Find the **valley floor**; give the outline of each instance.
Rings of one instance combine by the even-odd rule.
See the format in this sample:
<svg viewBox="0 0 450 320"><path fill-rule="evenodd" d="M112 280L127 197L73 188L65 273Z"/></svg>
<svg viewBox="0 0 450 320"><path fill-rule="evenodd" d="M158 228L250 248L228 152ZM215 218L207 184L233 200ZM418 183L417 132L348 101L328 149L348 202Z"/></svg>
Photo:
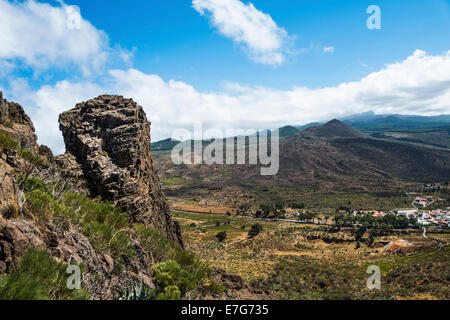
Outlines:
<svg viewBox="0 0 450 320"><path fill-rule="evenodd" d="M252 218L230 215L172 211L173 216L181 225L186 248L213 267L241 277L248 285L237 290L229 290L227 298L242 299L450 299L449 285L450 281L450 234L448 230L437 233L429 233L429 237L424 237L421 230L397 230L387 236L376 237L372 245L368 246L365 239L358 245L350 228L342 228L338 231L326 225L300 224L281 221L256 221ZM381 273L381 288L372 290L367 289L367 281L370 276L366 269L371 265L379 266ZM249 229L256 223L260 224L264 230L253 239L248 236ZM226 237L223 242L219 242L216 235L224 230ZM412 243L408 247L403 243Z"/></svg>

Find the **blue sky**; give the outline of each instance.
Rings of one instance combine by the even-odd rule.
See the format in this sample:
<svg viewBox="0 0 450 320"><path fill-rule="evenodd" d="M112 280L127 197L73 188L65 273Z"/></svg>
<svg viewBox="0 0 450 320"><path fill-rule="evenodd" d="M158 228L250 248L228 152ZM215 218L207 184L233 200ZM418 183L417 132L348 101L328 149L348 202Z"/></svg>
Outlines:
<svg viewBox="0 0 450 320"><path fill-rule="evenodd" d="M419 48L431 54L440 54L450 48L450 1L442 0L337 1L327 0L259 0L251 1L255 7L270 15L276 23L290 34L296 36L293 46L295 50L310 49L306 52L290 57L287 63L276 67L251 62L238 46L211 28L207 18L201 16L193 9L190 1L183 0L163 1L141 0L126 1L116 0L83 0L69 2L80 6L83 16L109 35L111 43L118 43L128 49L136 48L134 66L143 72L160 74L165 79L172 78L190 83L200 90L219 91L222 81L231 81L251 85L261 85L284 89L297 85L312 87L321 87L359 79L371 71L380 69L384 64L401 60ZM367 8L372 3L381 7L382 30L370 30L366 28ZM334 55L322 52L323 46L335 47Z"/></svg>
<svg viewBox="0 0 450 320"><path fill-rule="evenodd" d="M58 153L64 150L57 124L58 113L73 107L75 103L102 93L121 94L134 99L143 106L152 122L153 140L165 138L178 128L192 128L194 121L202 121L205 126L221 129L252 129L320 121L369 110L378 113L430 114L450 113L450 0L331 1L325 0L242 1L238 0L180 0L162 1L144 0L14 1L0 0L0 86L6 98L21 103L34 121L41 142L49 145ZM378 5L381 10L381 30L369 30L366 25L368 5ZM79 6L81 25L75 29L67 27L66 20L72 17L71 5Z"/></svg>

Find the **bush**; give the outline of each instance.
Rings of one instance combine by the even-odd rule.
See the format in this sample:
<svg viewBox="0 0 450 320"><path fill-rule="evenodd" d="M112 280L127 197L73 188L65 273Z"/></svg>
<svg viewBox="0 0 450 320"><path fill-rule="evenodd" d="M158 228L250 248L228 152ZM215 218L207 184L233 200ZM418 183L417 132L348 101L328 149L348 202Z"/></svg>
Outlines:
<svg viewBox="0 0 450 320"><path fill-rule="evenodd" d="M21 149L19 145L18 141L11 137L5 132L4 131L0 131L0 148L3 148L11 150L15 150L19 152L19 154L22 158L35 166L38 166L42 164L42 159L40 156L33 154L34 153L30 150L26 149Z"/></svg>
<svg viewBox="0 0 450 320"><path fill-rule="evenodd" d="M33 216L40 222L46 222L50 221L50 220L53 215L52 208L51 210L52 205L55 201L53 197L48 193L40 189L36 189L27 195L27 211Z"/></svg>
<svg viewBox="0 0 450 320"><path fill-rule="evenodd" d="M52 219L58 227L67 229L70 225L77 226L80 230L90 241L93 247L99 252L110 254L115 261L117 267L121 268L125 262L125 256L131 257L135 257L135 251L128 234L120 230L128 227L128 216L121 212L120 208L117 208L108 203L98 202L92 200L84 195L73 192L64 192L60 198L56 198L52 193L52 189L41 180L37 178L29 178L25 180L21 178L22 188L26 193L27 200L26 205L26 212L32 216L39 222L47 222Z"/></svg>
<svg viewBox="0 0 450 320"><path fill-rule="evenodd" d="M249 237L253 238L260 234L262 232L263 228L260 224L255 224L253 225L252 225L248 233Z"/></svg>
<svg viewBox="0 0 450 320"><path fill-rule="evenodd" d="M42 162L42 158L38 155L33 154L32 151L31 151L27 149L22 149L20 152L20 156L27 161L36 167L41 165L43 161Z"/></svg>
<svg viewBox="0 0 450 320"><path fill-rule="evenodd" d="M178 287L176 286L169 286L164 289L164 292L158 295L157 300L181 300L181 293Z"/></svg>
<svg viewBox="0 0 450 320"><path fill-rule="evenodd" d="M13 150L19 150L19 145L17 141L11 137L5 132L4 131L0 131L0 147L3 148Z"/></svg>
<svg viewBox="0 0 450 320"><path fill-rule="evenodd" d="M0 300L60 300L83 299L88 299L89 297L86 291L82 290L72 290L67 288L67 280L70 275L66 273L67 265L54 260L44 251L37 250L33 248L27 251L20 261L17 269L12 272L0 281Z"/></svg>
<svg viewBox="0 0 450 320"><path fill-rule="evenodd" d="M43 180L36 178L30 177L26 178L23 176L19 176L18 178L18 182L24 192L31 192L32 190L39 189L44 191L48 193L50 193L50 188L45 184Z"/></svg>
<svg viewBox="0 0 450 320"><path fill-rule="evenodd" d="M216 234L216 238L217 238L219 242L223 242L226 238L227 236L227 232L225 231L221 231L223 232L220 232Z"/></svg>
<svg viewBox="0 0 450 320"><path fill-rule="evenodd" d="M196 289L198 285L199 280L194 273L191 273L184 270L181 267L177 262L172 260L168 260L157 264L153 267L155 279L158 285L163 292L167 292L169 287L172 294L175 290L176 287L182 295L186 294L188 291Z"/></svg>

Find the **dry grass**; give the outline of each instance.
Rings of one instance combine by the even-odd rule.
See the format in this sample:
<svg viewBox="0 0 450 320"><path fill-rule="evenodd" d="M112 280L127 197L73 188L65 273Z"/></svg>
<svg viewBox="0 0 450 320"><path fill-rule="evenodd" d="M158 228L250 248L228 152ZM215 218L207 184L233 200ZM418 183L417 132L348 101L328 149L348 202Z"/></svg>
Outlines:
<svg viewBox="0 0 450 320"><path fill-rule="evenodd" d="M342 242L326 242L315 236L323 234L326 227L321 226L297 224L282 222L264 222L258 221L263 227L263 232L255 238L248 238L247 233L250 228L256 221L246 218L221 216L225 219L231 220L232 224L222 224L204 228L193 229L186 226L190 220L195 220L198 226L211 224L211 221L220 217L206 214L194 214L184 213L177 218L181 223L187 249L214 267L224 269L230 273L239 275L248 281L262 282L269 281L289 259L300 259L305 267L311 261L320 261L321 265L317 272L326 272L325 266L336 272L335 276L339 278L341 272L352 272L358 275L358 290L363 290L367 265L376 264L380 266L383 274L404 263L401 259L420 254L436 247L436 242L423 238L420 232L400 235L396 234L389 236L377 237L372 247L362 243L360 249L355 249L356 242L350 240L352 236L350 229L332 234L335 239L346 239ZM398 239L404 239L414 244L411 252L407 253L388 252L383 249L385 244ZM222 231L226 231L228 235L224 243L218 243L215 235ZM401 297L413 299L419 297L410 293L410 296ZM380 298L386 298L395 296L390 293ZM450 234L446 235L439 236L450 240Z"/></svg>

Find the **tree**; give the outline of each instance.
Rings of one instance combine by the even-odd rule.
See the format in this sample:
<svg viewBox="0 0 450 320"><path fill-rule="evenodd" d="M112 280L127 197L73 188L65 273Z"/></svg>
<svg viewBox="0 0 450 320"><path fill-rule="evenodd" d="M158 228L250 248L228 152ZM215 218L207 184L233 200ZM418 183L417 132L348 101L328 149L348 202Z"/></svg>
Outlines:
<svg viewBox="0 0 450 320"><path fill-rule="evenodd" d="M259 209L255 212L255 217L257 218L261 218L263 215L263 211Z"/></svg>
<svg viewBox="0 0 450 320"><path fill-rule="evenodd" d="M284 208L282 209L277 209L274 213L274 218L277 219L284 219L286 214L286 210Z"/></svg>
<svg viewBox="0 0 450 320"><path fill-rule="evenodd" d="M373 235L371 233L370 235L367 242L368 247L371 247L373 244L375 239Z"/></svg>
<svg viewBox="0 0 450 320"><path fill-rule="evenodd" d="M274 207L272 204L261 204L260 207L261 213L262 211L262 216L266 218L270 215L270 213L274 211L275 208Z"/></svg>
<svg viewBox="0 0 450 320"><path fill-rule="evenodd" d="M255 224L253 225L252 225L248 233L249 237L253 238L260 234L262 232L263 228L260 224Z"/></svg>
<svg viewBox="0 0 450 320"><path fill-rule="evenodd" d="M221 231L223 232L220 232L216 234L216 238L217 238L219 242L223 242L226 238L227 236L227 232L225 231Z"/></svg>
<svg viewBox="0 0 450 320"><path fill-rule="evenodd" d="M240 205L239 206L236 212L237 215L246 215L250 210L250 205L249 203L245 203Z"/></svg>
<svg viewBox="0 0 450 320"><path fill-rule="evenodd" d="M354 230L355 240L359 243L362 239L366 231L366 227L364 226L360 226Z"/></svg>

